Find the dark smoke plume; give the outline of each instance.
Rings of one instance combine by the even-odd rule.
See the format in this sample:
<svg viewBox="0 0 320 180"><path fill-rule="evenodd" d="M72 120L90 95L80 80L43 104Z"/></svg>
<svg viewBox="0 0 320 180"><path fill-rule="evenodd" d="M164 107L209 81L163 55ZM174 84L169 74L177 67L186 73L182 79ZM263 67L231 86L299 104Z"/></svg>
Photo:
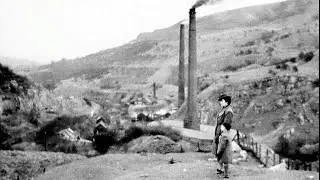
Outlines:
<svg viewBox="0 0 320 180"><path fill-rule="evenodd" d="M191 10L193 8L197 8L202 6L203 5L208 4L213 5L219 2L221 2L224 0L199 0L192 6Z"/></svg>

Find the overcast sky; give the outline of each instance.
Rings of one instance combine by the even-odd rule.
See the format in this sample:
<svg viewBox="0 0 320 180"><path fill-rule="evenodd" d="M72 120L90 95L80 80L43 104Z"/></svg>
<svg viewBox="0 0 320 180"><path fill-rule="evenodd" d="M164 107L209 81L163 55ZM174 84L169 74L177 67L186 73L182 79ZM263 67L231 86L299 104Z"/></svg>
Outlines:
<svg viewBox="0 0 320 180"><path fill-rule="evenodd" d="M180 21L188 18L188 12L190 8L197 0L0 0L0 56L7 56L27 59L40 62L46 63L52 60L56 61L62 58L72 58L79 57L102 50L121 45L135 39L138 34L144 32L149 32L170 26ZM221 3L214 6L203 6L196 11L198 17L225 10L260 4L278 2L283 0L226 0Z"/></svg>

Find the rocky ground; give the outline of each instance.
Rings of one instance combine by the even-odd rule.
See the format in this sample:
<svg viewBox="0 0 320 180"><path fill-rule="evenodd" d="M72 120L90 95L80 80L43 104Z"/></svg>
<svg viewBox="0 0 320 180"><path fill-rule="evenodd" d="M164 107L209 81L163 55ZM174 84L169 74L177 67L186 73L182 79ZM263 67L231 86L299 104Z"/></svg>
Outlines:
<svg viewBox="0 0 320 180"><path fill-rule="evenodd" d="M37 176L54 167L57 166L69 163L73 161L86 159L86 157L81 155L73 154L58 153L41 151L6 151L0 150L0 179L3 180L30 179Z"/></svg>
<svg viewBox="0 0 320 180"><path fill-rule="evenodd" d="M211 154L201 153L171 153L163 155L149 153L147 154L111 154L100 156L82 161L76 162L50 169L45 173L37 178L37 180L60 180L67 180L76 179L81 180L90 179L92 180L105 179L179 179L183 180L188 179L192 180L197 179L221 179L214 172L217 167L217 162L207 160L213 156ZM257 163L254 160L250 159L247 161L237 165L230 165L230 179L245 180L262 180L267 179L298 180L307 179L311 176L315 179L319 179L319 173L313 172L290 171L282 172L269 172L265 169L259 168Z"/></svg>

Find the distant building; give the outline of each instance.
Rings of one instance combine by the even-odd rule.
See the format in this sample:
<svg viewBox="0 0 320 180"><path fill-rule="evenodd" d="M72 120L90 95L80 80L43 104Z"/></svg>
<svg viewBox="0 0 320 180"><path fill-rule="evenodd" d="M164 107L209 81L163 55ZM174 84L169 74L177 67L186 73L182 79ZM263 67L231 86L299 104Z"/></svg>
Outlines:
<svg viewBox="0 0 320 180"><path fill-rule="evenodd" d="M70 128L69 128L62 130L59 132L58 133L59 136L64 139L72 141L77 141L81 139L80 137L80 133L76 131L74 131Z"/></svg>

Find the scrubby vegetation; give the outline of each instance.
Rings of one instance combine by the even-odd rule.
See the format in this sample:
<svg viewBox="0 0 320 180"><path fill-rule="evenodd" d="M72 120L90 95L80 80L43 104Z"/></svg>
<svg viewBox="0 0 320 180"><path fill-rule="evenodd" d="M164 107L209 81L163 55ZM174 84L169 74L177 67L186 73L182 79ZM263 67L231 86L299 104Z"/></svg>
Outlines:
<svg viewBox="0 0 320 180"><path fill-rule="evenodd" d="M249 41L246 43L240 46L243 47L249 47L255 45L255 41L251 40L252 41Z"/></svg>
<svg viewBox="0 0 320 180"><path fill-rule="evenodd" d="M298 56L298 58L304 62L308 62L312 60L314 56L314 53L311 51L306 53L301 52Z"/></svg>
<svg viewBox="0 0 320 180"><path fill-rule="evenodd" d="M269 31L271 32L268 31L263 33L262 33L260 38L264 43L268 43L271 42L271 38L275 35L275 31Z"/></svg>
<svg viewBox="0 0 320 180"><path fill-rule="evenodd" d="M110 147L114 145L118 146L122 146L128 143L133 140L138 138L142 136L151 136L160 135L165 136L176 142L181 140L183 138L182 137L179 131L175 130L170 127L164 126L149 127L143 126L131 126L123 132L117 129L106 129L106 131L100 134L94 136L94 145L96 150L101 153L106 153Z"/></svg>
<svg viewBox="0 0 320 180"><path fill-rule="evenodd" d="M41 123L39 121L39 111L33 110L29 112L16 112L13 114L7 117L2 118L0 124L0 131L1 136L0 145L0 149L12 149L12 145L22 142L22 140L27 141L33 141L35 136L32 132L39 127Z"/></svg>
<svg viewBox="0 0 320 180"><path fill-rule="evenodd" d="M222 71L228 72L229 71L234 72L232 71L237 71L239 69L250 65L256 63L252 60L245 60L244 63L243 63L236 65L229 65L223 68Z"/></svg>
<svg viewBox="0 0 320 180"><path fill-rule="evenodd" d="M93 131L95 124L86 116L72 117L68 116L64 116L58 117L44 125L43 125L37 133L35 139L36 143L40 144L47 148L47 150L51 151L74 152L75 149L73 144L70 142L65 141L58 136L58 132L64 129L69 128L76 131L80 133L80 135L82 138L91 140L93 135Z"/></svg>
<svg viewBox="0 0 320 180"><path fill-rule="evenodd" d="M0 90L5 93L9 93L18 94L25 93L30 87L32 83L25 77L20 75L15 74L9 67L5 66L0 63Z"/></svg>
<svg viewBox="0 0 320 180"><path fill-rule="evenodd" d="M312 161L319 160L319 135L311 135L307 133L300 133L294 135L288 139L283 136L278 137L278 142L274 148L275 152L286 157L288 157L292 159L297 159L303 161L307 161L311 162Z"/></svg>

